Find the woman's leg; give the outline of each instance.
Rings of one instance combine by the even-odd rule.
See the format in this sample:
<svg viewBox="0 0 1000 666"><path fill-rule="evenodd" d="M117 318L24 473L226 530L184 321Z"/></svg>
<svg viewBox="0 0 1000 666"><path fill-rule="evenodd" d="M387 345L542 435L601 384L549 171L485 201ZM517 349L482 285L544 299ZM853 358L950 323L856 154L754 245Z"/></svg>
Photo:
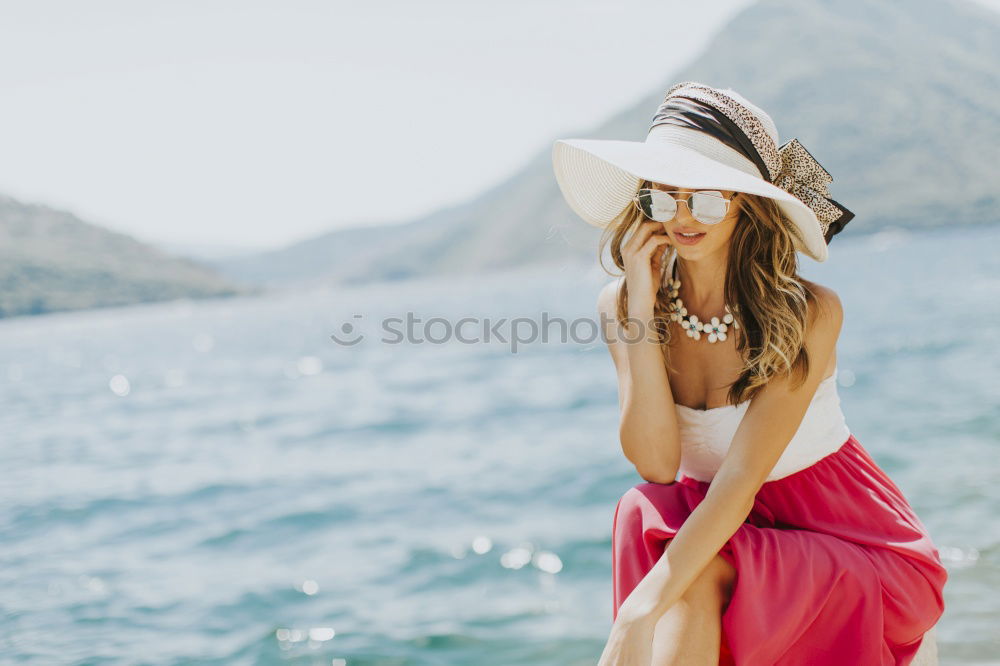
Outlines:
<svg viewBox="0 0 1000 666"><path fill-rule="evenodd" d="M682 599L664 614L656 625L653 642L653 654L651 666L718 666L721 646L721 616L730 599L736 574L735 568L718 554L706 567L700 576L690 587Z"/></svg>

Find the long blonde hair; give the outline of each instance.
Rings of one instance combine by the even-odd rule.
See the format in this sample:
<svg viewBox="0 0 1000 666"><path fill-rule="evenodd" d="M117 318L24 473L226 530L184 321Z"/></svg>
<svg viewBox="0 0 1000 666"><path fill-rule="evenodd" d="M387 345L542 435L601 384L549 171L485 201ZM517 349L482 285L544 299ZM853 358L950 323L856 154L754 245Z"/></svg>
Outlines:
<svg viewBox="0 0 1000 666"><path fill-rule="evenodd" d="M728 402L735 404L751 399L774 376L800 372L800 385L808 374L809 360L804 344L809 304L816 301L816 284L798 275L798 259L793 240L798 230L772 198L737 192L732 202L738 206L739 215L731 236L724 290L724 297L740 327L728 326L727 335L734 335L737 350L744 363L744 370L728 390ZM623 244L646 218L631 203L605 229L600 238L599 261L603 268L604 249L610 244L610 256L619 270L618 275L624 275ZM671 369L668 346L671 334L667 292L662 278L655 298L653 330L663 353L665 366ZM619 291L616 308L616 320L622 324L628 316L627 287ZM651 187L650 181L644 181L639 187Z"/></svg>

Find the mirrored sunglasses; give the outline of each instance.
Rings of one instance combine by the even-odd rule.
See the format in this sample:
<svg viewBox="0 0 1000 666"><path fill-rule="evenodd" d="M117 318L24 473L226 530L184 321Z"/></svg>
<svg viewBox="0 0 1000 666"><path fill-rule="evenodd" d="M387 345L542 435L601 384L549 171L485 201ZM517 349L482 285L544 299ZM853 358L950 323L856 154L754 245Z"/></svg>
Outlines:
<svg viewBox="0 0 1000 666"><path fill-rule="evenodd" d="M710 225L716 224L724 219L728 211L730 199L723 196L720 191L710 190L699 190L691 193L685 198L676 198L675 195L683 195L683 192L644 188L639 190L634 198L633 202L642 214L652 220L660 222L667 222L673 219L677 212L679 201L684 201L688 206L692 216L701 223Z"/></svg>

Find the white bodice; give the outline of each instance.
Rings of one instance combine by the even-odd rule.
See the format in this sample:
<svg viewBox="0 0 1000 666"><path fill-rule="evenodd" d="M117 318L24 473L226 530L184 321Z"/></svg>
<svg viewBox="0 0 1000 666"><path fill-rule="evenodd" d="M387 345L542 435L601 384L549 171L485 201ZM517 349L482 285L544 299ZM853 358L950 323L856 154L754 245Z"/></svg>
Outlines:
<svg viewBox="0 0 1000 666"><path fill-rule="evenodd" d="M837 450L851 436L841 407L836 385L837 369L821 381L797 431L766 480L771 481L804 469ZM750 401L748 400L736 405L727 405L706 410L700 410L676 404L681 440L681 457L680 472L700 481L711 481L722 462Z"/></svg>

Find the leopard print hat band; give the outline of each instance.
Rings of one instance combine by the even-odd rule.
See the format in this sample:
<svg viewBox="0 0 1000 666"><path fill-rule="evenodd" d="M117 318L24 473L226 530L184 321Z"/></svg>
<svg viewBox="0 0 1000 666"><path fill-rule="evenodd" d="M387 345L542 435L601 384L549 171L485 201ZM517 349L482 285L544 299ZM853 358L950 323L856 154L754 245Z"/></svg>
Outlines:
<svg viewBox="0 0 1000 666"><path fill-rule="evenodd" d="M855 215L829 196L828 186L833 178L796 138L778 147L776 129L771 122L766 123L749 106L720 90L692 81L676 83L670 88L652 120L650 130L660 125L676 125L698 130L710 135L732 148L756 166L761 178L788 192L803 202L815 213L827 244Z"/></svg>

